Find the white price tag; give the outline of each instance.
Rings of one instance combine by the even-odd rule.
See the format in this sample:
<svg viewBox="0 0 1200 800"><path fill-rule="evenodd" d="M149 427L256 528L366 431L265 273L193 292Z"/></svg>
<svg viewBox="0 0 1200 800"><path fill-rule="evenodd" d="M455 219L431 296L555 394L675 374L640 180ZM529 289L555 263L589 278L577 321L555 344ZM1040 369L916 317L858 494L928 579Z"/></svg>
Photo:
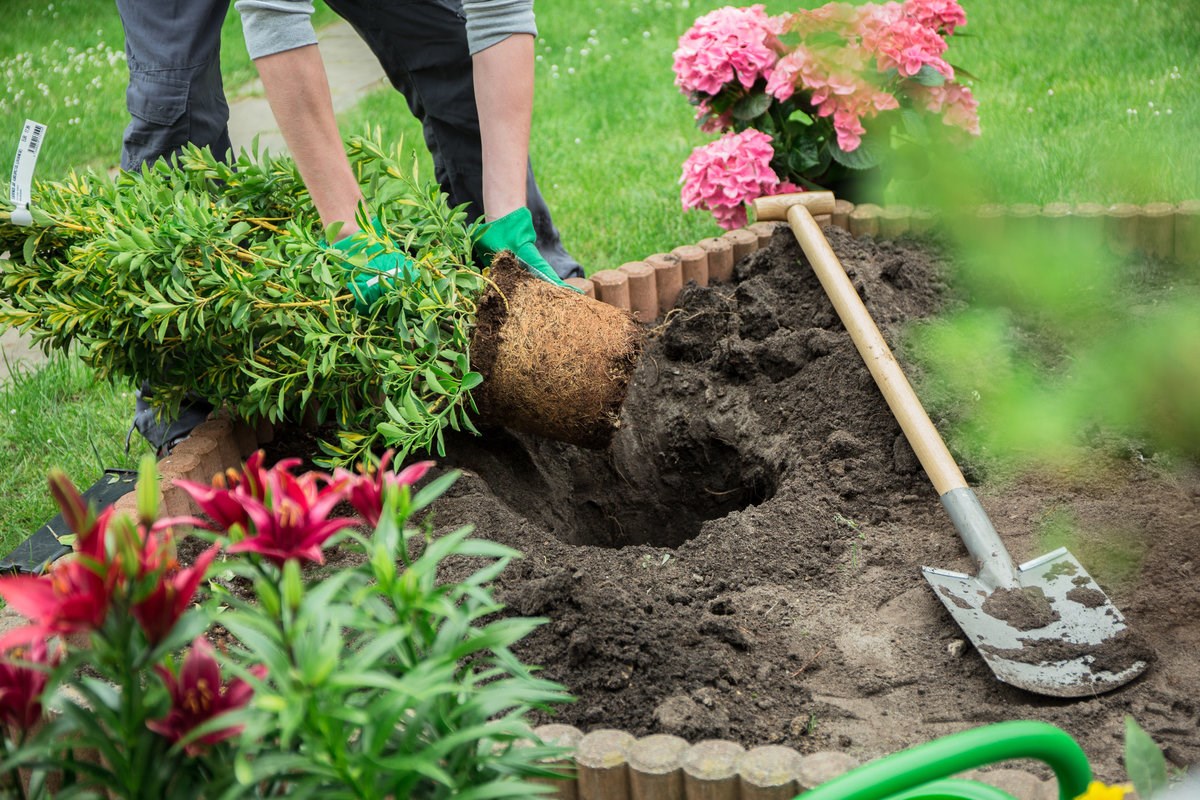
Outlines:
<svg viewBox="0 0 1200 800"><path fill-rule="evenodd" d="M46 125L26 119L14 160L11 176L9 193L11 201L15 207L11 217L12 224L26 226L32 224L32 217L28 209L31 202L32 178L46 129Z"/></svg>

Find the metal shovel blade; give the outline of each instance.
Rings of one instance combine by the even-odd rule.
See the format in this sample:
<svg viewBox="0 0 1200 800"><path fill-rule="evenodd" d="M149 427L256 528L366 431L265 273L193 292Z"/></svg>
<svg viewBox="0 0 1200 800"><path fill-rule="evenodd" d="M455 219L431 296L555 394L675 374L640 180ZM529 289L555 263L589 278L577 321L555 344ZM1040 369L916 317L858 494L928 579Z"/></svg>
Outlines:
<svg viewBox="0 0 1200 800"><path fill-rule="evenodd" d="M1062 548L1017 567L1015 588L997 587L979 578L955 572L926 567L922 571L939 598L1000 680L1031 692L1057 697L1080 697L1112 690L1135 678L1149 666L1150 654L1127 629L1123 616L1073 555Z"/></svg>

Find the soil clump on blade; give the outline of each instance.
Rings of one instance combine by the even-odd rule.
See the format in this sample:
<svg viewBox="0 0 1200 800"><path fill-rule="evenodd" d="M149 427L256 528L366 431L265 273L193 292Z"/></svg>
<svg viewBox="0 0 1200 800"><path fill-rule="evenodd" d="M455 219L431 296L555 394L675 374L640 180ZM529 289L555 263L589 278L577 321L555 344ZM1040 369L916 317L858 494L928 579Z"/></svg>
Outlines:
<svg viewBox="0 0 1200 800"><path fill-rule="evenodd" d="M1005 720L1042 719L1067 730L1085 748L1100 779L1121 781L1124 716L1131 713L1179 767L1200 763L1200 477L1114 450L1097 455L1088 476L1032 475L995 484L970 478L983 506L1018 564L1057 548L1062 519L1074 519L1069 546L1156 658L1144 675L1116 691L1071 701L1034 695L998 682L921 575L922 565L973 573L971 560L886 404L789 231L737 265L732 283L684 287L677 306L649 337L633 375L616 434L607 450L593 451L504 430L450 437L438 469L462 469L462 477L433 508L437 531L473 524L477 535L509 545L525 554L496 579L496 593L511 613L549 620L514 648L519 658L568 688L578 701L536 721L701 739L732 739L746 746L781 744L806 752L837 749L865 761L951 733ZM877 241L827 226L827 237L880 328L892 343L901 325L931 316L945 303L944 257L936 246L911 240ZM447 564L444 579L461 579L478 564ZM300 455L281 440L273 455Z"/></svg>
<svg viewBox="0 0 1200 800"><path fill-rule="evenodd" d="M1061 618L1058 612L1051 607L1051 602L1040 587L1006 589L1002 588L994 590L982 604L981 609L987 615L1008 623L1011 627L1022 631L1043 628Z"/></svg>

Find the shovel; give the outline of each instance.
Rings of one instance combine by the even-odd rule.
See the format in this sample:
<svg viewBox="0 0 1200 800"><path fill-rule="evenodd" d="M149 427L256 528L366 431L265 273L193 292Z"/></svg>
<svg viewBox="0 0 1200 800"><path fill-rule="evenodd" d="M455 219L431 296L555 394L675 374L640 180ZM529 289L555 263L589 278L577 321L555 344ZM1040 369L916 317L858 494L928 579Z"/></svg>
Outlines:
<svg viewBox="0 0 1200 800"><path fill-rule="evenodd" d="M978 569L976 576L927 567L922 571L939 598L1000 681L1043 695L1072 698L1116 689L1142 673L1149 664L1149 656L1128 629L1123 617L1075 557L1063 548L1016 566L938 433L812 215L832 213L834 198L831 192L808 192L761 198L753 203L759 221L786 220L927 474Z"/></svg>

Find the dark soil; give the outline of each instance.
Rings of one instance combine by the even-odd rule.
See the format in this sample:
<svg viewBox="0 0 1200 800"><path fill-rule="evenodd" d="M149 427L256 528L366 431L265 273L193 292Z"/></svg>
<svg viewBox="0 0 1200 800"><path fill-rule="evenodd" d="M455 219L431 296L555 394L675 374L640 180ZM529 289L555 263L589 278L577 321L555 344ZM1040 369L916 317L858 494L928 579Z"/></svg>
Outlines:
<svg viewBox="0 0 1200 800"><path fill-rule="evenodd" d="M982 603L982 610L990 616L1005 621L1015 629L1024 631L1042 628L1060 619L1060 614L1053 607L1042 589L1038 587L1012 589L998 588Z"/></svg>
<svg viewBox="0 0 1200 800"><path fill-rule="evenodd" d="M969 557L888 408L791 237L782 235L742 262L731 285L686 288L668 321L652 332L630 388L619 431L608 450L590 451L493 429L482 438L452 438L440 467L464 470L461 478L435 508L439 530L473 523L478 534L525 553L494 584L511 613L549 619L517 647L518 655L579 698L552 718L588 730L611 726L639 735L667 732L692 740L723 737L746 745L783 744L803 751L842 749L863 761L954 732L1002 720L1039 719L1061 726L1080 741L1100 778L1122 779L1123 717L1132 713L1178 767L1200 762L1200 477L1161 470L1151 460L1098 455L1088 476L1045 474L974 486L1000 535L1019 563L1053 549L1041 533L1068 515L1078 522L1070 547L1157 657L1143 676L1113 692L1071 701L1037 696L998 682L921 575L922 565L972 572ZM827 236L885 335L938 309L944 294L937 250L915 242L875 242L828 227ZM469 566L450 566L444 578L460 578Z"/></svg>

